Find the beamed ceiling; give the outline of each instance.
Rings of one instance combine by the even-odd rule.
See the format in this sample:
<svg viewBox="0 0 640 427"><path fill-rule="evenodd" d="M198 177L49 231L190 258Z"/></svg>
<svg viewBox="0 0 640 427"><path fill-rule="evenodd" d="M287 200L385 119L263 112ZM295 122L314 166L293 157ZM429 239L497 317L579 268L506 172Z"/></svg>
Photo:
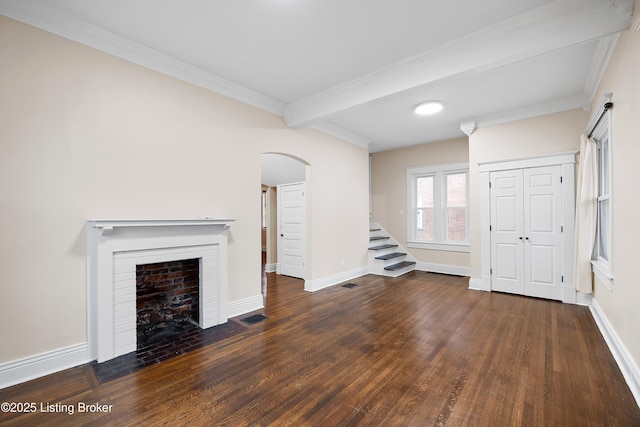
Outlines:
<svg viewBox="0 0 640 427"><path fill-rule="evenodd" d="M464 136L476 128L512 120L577 108L588 109L619 32L629 28L633 5L633 0L452 0L442 1L420 0L0 0L1 14L101 50L280 115L290 128L311 127L369 148L373 152ZM444 110L435 116L419 117L412 112L416 104L433 98L444 103Z"/></svg>

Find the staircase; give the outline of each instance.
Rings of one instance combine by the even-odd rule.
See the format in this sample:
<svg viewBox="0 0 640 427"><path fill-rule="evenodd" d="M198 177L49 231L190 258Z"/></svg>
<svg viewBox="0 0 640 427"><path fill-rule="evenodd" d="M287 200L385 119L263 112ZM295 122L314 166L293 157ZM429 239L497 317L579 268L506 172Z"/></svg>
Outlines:
<svg viewBox="0 0 640 427"><path fill-rule="evenodd" d="M369 259L368 265L369 273L390 277L397 277L415 269L416 262L378 223L370 223L370 230Z"/></svg>

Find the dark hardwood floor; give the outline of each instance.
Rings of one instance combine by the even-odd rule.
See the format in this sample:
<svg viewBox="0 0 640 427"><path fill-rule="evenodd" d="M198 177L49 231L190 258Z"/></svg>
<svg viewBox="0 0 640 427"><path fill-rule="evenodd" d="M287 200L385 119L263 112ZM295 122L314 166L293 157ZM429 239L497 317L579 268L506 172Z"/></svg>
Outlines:
<svg viewBox="0 0 640 427"><path fill-rule="evenodd" d="M265 320L223 340L100 385L88 364L0 391L0 402L33 402L74 409L74 414L38 411L30 414L0 413L0 423L8 425L224 425L331 426L364 425L398 426L640 426L640 411L587 308L519 296L467 290L468 279L415 271L396 279L368 276L351 281L359 286L351 288L336 286L312 294L304 292L302 281L269 273ZM111 405L107 413L77 413L81 403Z"/></svg>

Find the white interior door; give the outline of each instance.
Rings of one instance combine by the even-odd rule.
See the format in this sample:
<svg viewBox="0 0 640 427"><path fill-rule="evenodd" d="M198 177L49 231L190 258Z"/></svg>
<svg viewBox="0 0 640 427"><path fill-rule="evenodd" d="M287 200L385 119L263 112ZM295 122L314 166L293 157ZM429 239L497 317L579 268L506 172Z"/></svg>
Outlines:
<svg viewBox="0 0 640 427"><path fill-rule="evenodd" d="M561 223L562 219L561 166L556 166L532 168L492 172L490 176L491 188L491 286L492 290L557 300L562 300L562 232Z"/></svg>
<svg viewBox="0 0 640 427"><path fill-rule="evenodd" d="M491 286L492 290L519 294L525 294L524 278L523 209L522 170L508 170L491 173L490 179L491 185L491 263L492 275Z"/></svg>
<svg viewBox="0 0 640 427"><path fill-rule="evenodd" d="M561 166L524 169L524 238L525 290L525 295L557 300L562 300L562 241Z"/></svg>
<svg viewBox="0 0 640 427"><path fill-rule="evenodd" d="M303 279L305 279L306 225L305 182L281 185L277 186L278 202L278 262L277 273Z"/></svg>

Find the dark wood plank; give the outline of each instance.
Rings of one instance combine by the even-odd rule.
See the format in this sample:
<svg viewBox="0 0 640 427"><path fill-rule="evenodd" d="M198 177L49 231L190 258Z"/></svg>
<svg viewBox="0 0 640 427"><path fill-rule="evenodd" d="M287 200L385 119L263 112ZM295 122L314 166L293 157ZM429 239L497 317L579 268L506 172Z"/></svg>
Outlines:
<svg viewBox="0 0 640 427"><path fill-rule="evenodd" d="M352 289L336 286L312 294L303 291L303 281L267 273L266 320L212 344L104 384L99 384L89 366L75 368L0 391L0 401L33 402L76 408L76 413L0 414L2 425L241 425L334 425L539 426L543 425L618 426L640 425L640 411L587 308L505 294L467 290L468 279L415 271L398 278L367 276L351 281L359 285ZM112 405L109 413L77 413L78 403Z"/></svg>

